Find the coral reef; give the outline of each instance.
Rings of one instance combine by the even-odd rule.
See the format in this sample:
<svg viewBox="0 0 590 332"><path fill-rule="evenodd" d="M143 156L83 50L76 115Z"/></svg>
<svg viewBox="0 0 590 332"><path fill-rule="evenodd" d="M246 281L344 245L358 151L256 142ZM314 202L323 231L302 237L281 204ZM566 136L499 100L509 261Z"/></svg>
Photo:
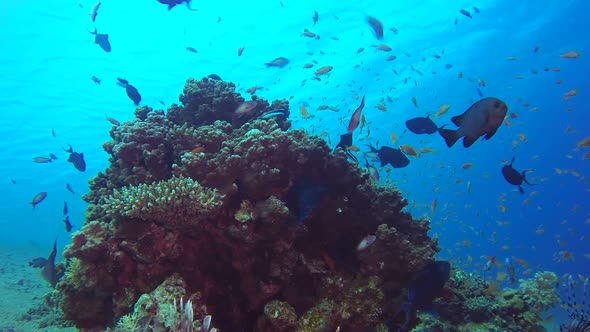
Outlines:
<svg viewBox="0 0 590 332"><path fill-rule="evenodd" d="M378 186L340 150L333 153L325 141L300 130L289 131L288 104L285 100L269 103L259 97L252 112L236 117L234 112L244 101L231 83L205 78L198 81L189 78L180 99L183 105L172 105L166 112L145 107L136 109L136 119L111 128L112 141L102 145L110 157L110 167L90 182L91 192L83 197L89 204L86 222L64 254L67 260L67 271L57 287L63 295L62 308L66 318L82 329L100 329L147 324L157 322L161 331L179 328L180 311L171 309L179 295L199 306L194 313L199 320L207 312L215 316L216 326L225 331L332 331L340 327L344 330L387 330L386 322L395 320L394 316L405 300L404 289L416 271L432 260L439 249L436 240L427 235L430 225L428 220L415 220L402 209L408 204L396 189ZM467 311L474 320L489 321L494 319L483 307L486 301L497 301L485 293L485 283L479 282L467 287L466 282L455 279L445 290L441 324L462 325ZM531 302L534 296L520 289L504 305L491 306L493 315L504 314L533 323L535 318L524 315L547 307ZM374 243L360 252L356 247L368 235L375 235ZM279 109L284 117L260 116ZM514 298L522 299L526 305L517 310ZM471 286L472 294L461 293Z"/></svg>
<svg viewBox="0 0 590 332"><path fill-rule="evenodd" d="M167 279L152 292L148 294L141 295L135 305L132 313L122 316L118 321L113 332L125 332L146 331L148 327L153 331L173 331L202 332L217 331L210 326L211 316L207 315L205 305L200 304L200 294L196 293L186 296L186 285L183 279L174 274L171 277ZM195 317L200 318L195 321Z"/></svg>
<svg viewBox="0 0 590 332"><path fill-rule="evenodd" d="M496 285L489 284L479 277L456 270L446 290L438 301L439 315L436 319L426 314L420 315L420 324L416 326L416 331L525 331L540 331L544 329L541 325L543 320L540 314L559 304L559 297L555 285L558 276L551 272L540 272L530 279L521 279L518 289L507 288L503 290L495 289Z"/></svg>

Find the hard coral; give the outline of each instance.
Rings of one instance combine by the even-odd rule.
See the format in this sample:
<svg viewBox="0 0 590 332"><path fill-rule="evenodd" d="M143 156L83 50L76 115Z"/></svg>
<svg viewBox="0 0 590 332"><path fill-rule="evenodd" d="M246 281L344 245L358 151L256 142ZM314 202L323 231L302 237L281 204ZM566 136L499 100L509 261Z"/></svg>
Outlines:
<svg viewBox="0 0 590 332"><path fill-rule="evenodd" d="M422 315L423 321L418 325L417 330L424 330L427 325L432 324L432 320L437 320L446 325L453 327L446 329L452 331L532 331L541 330L540 324L542 321L541 314L559 303L554 284L557 279L552 272L541 272L536 274L534 278L521 280L519 288L493 292L488 291L492 286L484 281L479 277L456 270L441 297L437 302L440 309L437 319L431 317L426 320Z"/></svg>
<svg viewBox="0 0 590 332"><path fill-rule="evenodd" d="M209 315L207 319L206 306L200 303L200 293L196 293L186 296L186 285L183 279L176 275L173 275L156 288L154 291L148 294L143 294L135 303L133 312L120 318L113 332L125 332L146 331L149 326L154 331L163 331L209 332L209 323L203 321L211 319ZM200 317L200 320L194 320L194 317ZM207 328L203 327L206 323Z"/></svg>
<svg viewBox="0 0 590 332"><path fill-rule="evenodd" d="M278 118L264 119L240 118L239 124L220 121L244 100L236 94L232 83L190 80L181 99L185 106L173 105L167 112L138 108L137 119L112 128L112 141L103 146L111 156L111 166L91 182L91 193L84 198L90 203L87 224L75 236L65 255L72 269L58 287L64 293L64 314L81 328L106 328L125 315L142 294L149 293L173 275L184 280L187 292L200 293L199 303L206 304L225 331L252 330L258 325L285 329L296 320L300 329L313 331L314 327L369 329L390 318L390 308L402 301L401 288L419 268L432 259L438 250L436 241L428 237L428 220L415 220L402 210L407 204L399 192L391 188L375 187L370 178L341 151L333 153L324 140L300 130L286 131L287 123ZM314 207L303 216L295 214L304 200L294 189L308 185L323 188L313 202L303 202ZM361 252L356 249L359 242L370 233L378 238L372 246ZM269 105L259 99L255 113L277 107L289 107L283 100ZM285 320L278 320L264 310L278 304L280 300Z"/></svg>
<svg viewBox="0 0 590 332"><path fill-rule="evenodd" d="M216 214L222 205L224 196L214 189L205 188L192 179L180 176L156 183L125 187L119 190L115 190L113 194L107 198L103 208L109 216L116 218L124 217L164 223L171 223L175 226L199 222L203 216Z"/></svg>
<svg viewBox="0 0 590 332"><path fill-rule="evenodd" d="M212 124L218 120L223 120L231 123L237 127L267 112L275 110L282 110L287 118L289 114L289 108L287 100L274 101L270 106L267 101L256 96L252 96L252 100L257 102L255 109L251 112L238 118L234 117L234 112L245 100L240 94L235 91L235 84L205 77L198 81L194 79L187 79L182 95L179 98L184 107L173 105L168 113L168 118L175 123L187 123L192 126L200 126ZM276 119L283 130L290 128L290 123L284 119Z"/></svg>

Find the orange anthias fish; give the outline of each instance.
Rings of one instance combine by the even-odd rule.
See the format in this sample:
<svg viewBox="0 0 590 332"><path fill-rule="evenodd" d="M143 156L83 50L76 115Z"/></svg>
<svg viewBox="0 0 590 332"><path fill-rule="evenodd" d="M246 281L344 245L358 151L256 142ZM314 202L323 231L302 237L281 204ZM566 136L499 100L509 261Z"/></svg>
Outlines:
<svg viewBox="0 0 590 332"><path fill-rule="evenodd" d="M407 145L403 144L405 145L400 145L399 147L406 155L417 157L419 154L417 150L413 146Z"/></svg>
<svg viewBox="0 0 590 332"><path fill-rule="evenodd" d="M437 198L433 199L431 206L432 214L434 215L436 211L437 205L437 199L435 199Z"/></svg>
<svg viewBox="0 0 590 332"><path fill-rule="evenodd" d="M356 109L351 118L349 124L348 129L348 133L351 134L359 125L360 121L361 113L365 105L365 94L362 98L361 103L357 109Z"/></svg>
<svg viewBox="0 0 590 332"><path fill-rule="evenodd" d="M391 139L393 144L397 144L397 135L395 132L391 134Z"/></svg>
<svg viewBox="0 0 590 332"><path fill-rule="evenodd" d="M590 147L590 136L587 137L577 143L577 149L586 148Z"/></svg>
<svg viewBox="0 0 590 332"><path fill-rule="evenodd" d="M469 169L473 167L473 163L465 163L462 165L462 169Z"/></svg>
<svg viewBox="0 0 590 332"><path fill-rule="evenodd" d="M428 147L425 147L420 150L421 153L431 153L436 152L436 150L432 148ZM395 145L395 142L394 143Z"/></svg>
<svg viewBox="0 0 590 332"><path fill-rule="evenodd" d="M109 117L105 115L106 120L110 122L112 124L116 126L119 126L120 124L121 123L117 120L111 117Z"/></svg>
<svg viewBox="0 0 590 332"><path fill-rule="evenodd" d="M381 50L387 52L391 51L392 49L392 48L385 44L381 44L375 47L379 50Z"/></svg>
<svg viewBox="0 0 590 332"><path fill-rule="evenodd" d="M389 110L387 109L386 105L380 103L381 104L377 104L375 107L380 110L386 112Z"/></svg>
<svg viewBox="0 0 590 332"><path fill-rule="evenodd" d="M439 106L439 110L436 114L435 117L439 117L447 113L450 108L450 105L446 104Z"/></svg>
<svg viewBox="0 0 590 332"><path fill-rule="evenodd" d="M329 73L334 68L331 66L323 66L316 71L316 75L323 75Z"/></svg>
<svg viewBox="0 0 590 332"><path fill-rule="evenodd" d="M300 113L304 119L307 119L313 117L313 115L310 115L307 110L306 107L302 106L300 108Z"/></svg>
<svg viewBox="0 0 590 332"><path fill-rule="evenodd" d="M575 96L578 95L579 91L575 89L574 89L565 93L563 99L565 100L569 100L570 98Z"/></svg>
<svg viewBox="0 0 590 332"><path fill-rule="evenodd" d="M565 59L576 59L582 56L581 55L579 52L575 51L570 51L565 53L564 53L560 55L560 58Z"/></svg>

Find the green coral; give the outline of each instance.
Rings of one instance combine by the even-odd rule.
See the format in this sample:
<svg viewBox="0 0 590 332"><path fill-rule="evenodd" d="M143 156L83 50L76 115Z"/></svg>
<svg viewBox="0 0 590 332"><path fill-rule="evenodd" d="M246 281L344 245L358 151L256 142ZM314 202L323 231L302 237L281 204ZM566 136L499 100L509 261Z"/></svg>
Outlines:
<svg viewBox="0 0 590 332"><path fill-rule="evenodd" d="M83 278L84 278L82 273L81 266L81 262L79 258L73 257L68 262L65 272L64 276L67 281L73 286L78 289L82 288L84 283Z"/></svg>
<svg viewBox="0 0 590 332"><path fill-rule="evenodd" d="M268 303L264 306L264 314L266 319L272 326L274 330L282 331L287 330L291 330L296 324L297 320L297 316L294 308L286 302L282 301L275 300Z"/></svg>
<svg viewBox="0 0 590 332"><path fill-rule="evenodd" d="M504 305L508 305L517 310L522 310L527 307L533 314L539 314L559 304L559 295L555 287L559 277L552 272L545 271L536 273L533 279L529 279L521 280L519 289L515 290L507 289L502 295L505 301Z"/></svg>
<svg viewBox="0 0 590 332"><path fill-rule="evenodd" d="M171 179L150 184L141 184L137 186L128 186L114 191L112 195L107 198L103 208L109 216L135 218L148 221L184 224L192 223L219 210L223 203L224 195L219 193L216 189L207 188L202 186L195 180L181 176L176 176Z"/></svg>
<svg viewBox="0 0 590 332"><path fill-rule="evenodd" d="M139 298L135 304L133 313L122 316L119 320L114 330L116 332L126 332L145 331L151 325L159 330L166 331L198 331L203 323L199 320L192 317L196 314L199 317L204 314L204 307L199 305L200 294L196 293L186 297L186 284L184 280L177 275L173 275L157 287L153 292L144 294Z"/></svg>
<svg viewBox="0 0 590 332"><path fill-rule="evenodd" d="M139 328L139 322L138 322L136 313L132 313L134 314L128 314L121 317L118 322L115 328L115 332L136 332Z"/></svg>
<svg viewBox="0 0 590 332"><path fill-rule="evenodd" d="M328 331L328 329L333 328L334 323L333 318L333 312L335 304L334 301L326 300L312 308L302 315L298 322L297 332L305 332Z"/></svg>
<svg viewBox="0 0 590 332"><path fill-rule="evenodd" d="M465 299L465 307L468 312L470 320L474 322L482 322L487 320L493 315L493 311L496 309L497 305L484 296L478 296Z"/></svg>

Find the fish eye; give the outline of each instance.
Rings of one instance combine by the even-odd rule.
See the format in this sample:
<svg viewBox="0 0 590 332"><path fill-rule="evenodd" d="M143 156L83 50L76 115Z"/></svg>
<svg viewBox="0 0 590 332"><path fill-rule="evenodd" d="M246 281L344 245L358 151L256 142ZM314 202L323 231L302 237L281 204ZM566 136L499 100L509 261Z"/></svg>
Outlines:
<svg viewBox="0 0 590 332"><path fill-rule="evenodd" d="M496 101L494 104L495 109L496 108L499 108L500 104L500 103Z"/></svg>

